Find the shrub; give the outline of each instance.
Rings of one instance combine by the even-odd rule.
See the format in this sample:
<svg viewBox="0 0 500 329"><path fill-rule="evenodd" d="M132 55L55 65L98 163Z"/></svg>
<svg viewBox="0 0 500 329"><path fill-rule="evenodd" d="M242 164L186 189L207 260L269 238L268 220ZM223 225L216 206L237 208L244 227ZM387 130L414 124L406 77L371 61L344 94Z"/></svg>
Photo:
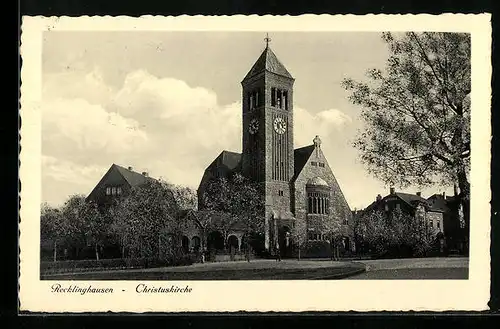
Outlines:
<svg viewBox="0 0 500 329"><path fill-rule="evenodd" d="M187 254L179 257L166 259L152 258L126 258L114 259L92 260L82 260L60 261L55 262L51 261L41 261L41 273L54 273L69 272L92 271L103 270L120 269L149 268L169 266L186 266L197 262L196 255L191 254Z"/></svg>
<svg viewBox="0 0 500 329"><path fill-rule="evenodd" d="M306 251L304 257L316 257L320 258L331 257L332 253L332 251L330 243L326 241L308 241L306 244L305 249Z"/></svg>

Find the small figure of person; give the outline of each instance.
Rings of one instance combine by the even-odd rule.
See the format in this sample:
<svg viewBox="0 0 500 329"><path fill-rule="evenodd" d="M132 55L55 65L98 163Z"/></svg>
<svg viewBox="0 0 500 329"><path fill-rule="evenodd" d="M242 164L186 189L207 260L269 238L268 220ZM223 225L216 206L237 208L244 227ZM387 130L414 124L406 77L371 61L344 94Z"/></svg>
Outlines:
<svg viewBox="0 0 500 329"><path fill-rule="evenodd" d="M276 261L279 262L281 261L281 253L280 251L279 244L277 244L276 249Z"/></svg>
<svg viewBox="0 0 500 329"><path fill-rule="evenodd" d="M201 263L204 263L205 261L205 253L203 250L201 253Z"/></svg>

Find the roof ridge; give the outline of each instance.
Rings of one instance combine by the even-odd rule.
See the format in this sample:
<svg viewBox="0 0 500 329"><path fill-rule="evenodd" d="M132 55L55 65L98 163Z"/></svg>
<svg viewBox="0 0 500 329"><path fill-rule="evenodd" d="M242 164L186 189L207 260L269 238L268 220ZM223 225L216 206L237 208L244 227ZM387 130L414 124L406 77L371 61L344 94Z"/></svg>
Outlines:
<svg viewBox="0 0 500 329"><path fill-rule="evenodd" d="M314 144L310 144L310 145L303 146L295 149L293 150L295 151L308 148L310 147L314 147Z"/></svg>

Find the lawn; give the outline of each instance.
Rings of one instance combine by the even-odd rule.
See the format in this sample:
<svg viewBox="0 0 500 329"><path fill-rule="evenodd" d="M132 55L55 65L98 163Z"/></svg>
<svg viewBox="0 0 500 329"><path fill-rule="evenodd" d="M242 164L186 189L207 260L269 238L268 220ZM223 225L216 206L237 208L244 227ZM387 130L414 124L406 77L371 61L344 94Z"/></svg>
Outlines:
<svg viewBox="0 0 500 329"><path fill-rule="evenodd" d="M196 264L188 266L156 268L152 269L103 271L74 273L66 273L51 275L42 275L41 280L297 280L306 279L310 280L327 279L340 279L350 275L363 272L366 267L362 264L351 262L315 261L306 260L302 261L286 260L279 262L267 260L255 260L250 262L234 262L214 263Z"/></svg>

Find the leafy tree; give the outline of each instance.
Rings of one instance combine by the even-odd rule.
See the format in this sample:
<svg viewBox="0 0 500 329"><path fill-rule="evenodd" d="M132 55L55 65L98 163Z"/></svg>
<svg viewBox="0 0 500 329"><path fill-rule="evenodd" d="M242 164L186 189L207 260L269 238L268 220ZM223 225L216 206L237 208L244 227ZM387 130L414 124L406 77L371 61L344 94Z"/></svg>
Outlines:
<svg viewBox="0 0 500 329"><path fill-rule="evenodd" d="M468 178L470 163L470 139L471 43L469 34L459 33L418 33L410 32L402 35L389 33L383 33L382 37L388 46L390 53L385 70L373 69L368 71L369 82L359 82L348 79L343 81L344 88L349 91L351 103L362 106L361 117L366 125L353 145L361 151L361 159L372 174L389 184L405 187L412 184L427 186L434 184L450 185L454 183L458 184L466 225L469 226L469 208L470 186Z"/></svg>
<svg viewBox="0 0 500 329"><path fill-rule="evenodd" d="M389 252L395 255L424 256L430 251L435 241L435 235L431 227L426 223L425 218L417 216L411 216L396 208L389 217L384 211L372 211L364 215L362 222L364 238L375 251L379 254L385 254Z"/></svg>
<svg viewBox="0 0 500 329"><path fill-rule="evenodd" d="M53 262L57 261L57 250L59 246L63 243L64 239L64 229L62 225L62 220L61 211L57 208L52 207L45 203L41 207L41 240L42 244L49 243L49 242L53 244Z"/></svg>
<svg viewBox="0 0 500 329"><path fill-rule="evenodd" d="M218 216L224 220L218 222L219 229L226 230L237 225L243 229L247 237L251 237L253 233L258 233L263 231L264 227L264 204L262 198L261 185L252 181L237 173L228 179L226 178L218 178L209 182L202 197L204 207L203 211L207 214L228 214L223 216ZM246 238L246 243L247 259L250 260L250 238Z"/></svg>
<svg viewBox="0 0 500 329"><path fill-rule="evenodd" d="M340 256L340 246L343 241L344 236L341 224L338 219L332 214L331 214L322 220L322 227L321 231L328 236L328 240L330 241L330 245L332 250L332 259L338 259Z"/></svg>
<svg viewBox="0 0 500 329"><path fill-rule="evenodd" d="M104 213L101 213L98 206L95 202L85 202L79 210L80 212L80 216L82 216L86 239L87 244L91 244L94 248L96 260L99 260L100 256L99 250L103 245L109 232L109 223L105 220L107 219Z"/></svg>
<svg viewBox="0 0 500 329"><path fill-rule="evenodd" d="M116 212L116 221L114 227L120 227L119 232L123 246L130 252L130 255L138 257L155 257L162 258L166 255L162 252L162 246L166 244L170 246L165 252L174 253L173 249L178 246L179 233L178 222L176 219L179 209L172 192L168 187L168 185L157 181L150 181L144 185L132 188L129 195L117 205Z"/></svg>
<svg viewBox="0 0 500 329"><path fill-rule="evenodd" d="M107 236L110 232L109 223L109 219L101 212L96 203L92 202L86 202L84 195L77 194L69 197L60 211L60 222L59 229L60 241L66 241L67 245L75 248L77 259L79 250L89 244L93 246L96 259L99 260L100 256L99 250L103 245Z"/></svg>
<svg viewBox="0 0 500 329"><path fill-rule="evenodd" d="M86 207L85 195L75 194L68 198L62 207L61 213L62 219L61 226L64 236L64 240L68 242L68 245L75 248L75 257L78 258L80 250L87 245L87 233L86 229L87 223L86 214L84 210Z"/></svg>
<svg viewBox="0 0 500 329"><path fill-rule="evenodd" d="M307 243L307 225L305 220L296 220L291 232L291 237L293 242L297 249L297 255L299 261L301 258L301 251Z"/></svg>
<svg viewBox="0 0 500 329"><path fill-rule="evenodd" d="M181 209L198 209L197 200L197 196L196 191L189 187L180 185L170 184L165 183L167 188L171 190L178 206Z"/></svg>
<svg viewBox="0 0 500 329"><path fill-rule="evenodd" d="M365 217L360 214L362 213L356 210L352 217L348 222L349 229L352 233L354 241L356 248L356 253L360 254L365 252L364 243L365 224L364 221Z"/></svg>

